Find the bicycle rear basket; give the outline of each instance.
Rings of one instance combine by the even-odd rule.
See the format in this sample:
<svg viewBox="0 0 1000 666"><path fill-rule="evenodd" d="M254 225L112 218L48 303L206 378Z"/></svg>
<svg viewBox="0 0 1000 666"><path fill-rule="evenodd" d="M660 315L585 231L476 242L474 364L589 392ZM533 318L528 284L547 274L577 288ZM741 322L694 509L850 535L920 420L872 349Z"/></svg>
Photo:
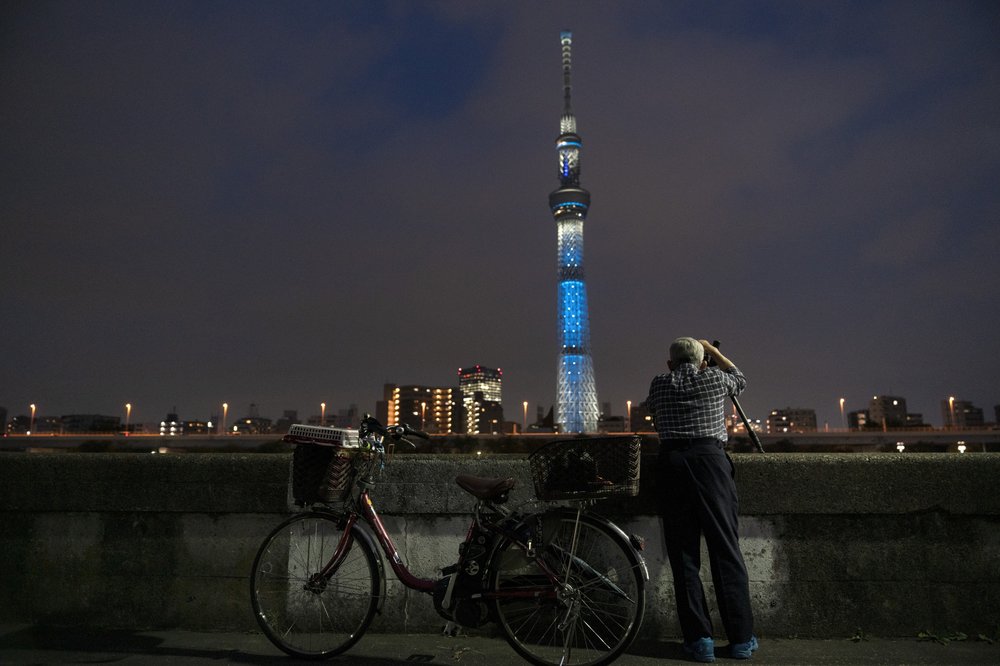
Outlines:
<svg viewBox="0 0 1000 666"><path fill-rule="evenodd" d="M357 431L313 426L293 425L283 440L295 444L292 466L292 494L296 504L301 506L321 502L333 502L345 500L350 491L354 478L353 453L357 448Z"/></svg>
<svg viewBox="0 0 1000 666"><path fill-rule="evenodd" d="M541 500L579 499L598 498L613 495L637 495L639 487L640 463L640 437L596 437L553 441L532 453L528 458L536 493Z"/></svg>

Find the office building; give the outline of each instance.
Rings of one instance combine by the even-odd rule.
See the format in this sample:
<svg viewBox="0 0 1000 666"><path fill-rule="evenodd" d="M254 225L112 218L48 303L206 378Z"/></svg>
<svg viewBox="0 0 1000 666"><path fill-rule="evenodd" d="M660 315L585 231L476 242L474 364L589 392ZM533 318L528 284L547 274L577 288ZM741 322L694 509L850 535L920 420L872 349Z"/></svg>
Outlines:
<svg viewBox="0 0 1000 666"><path fill-rule="evenodd" d="M906 402L905 398L898 396L884 396L873 396L869 404L868 412L869 424L876 427L893 428L905 428L908 422Z"/></svg>
<svg viewBox="0 0 1000 666"><path fill-rule="evenodd" d="M813 432L817 431L817 417L814 409L787 407L783 409L775 409L770 412L766 422L767 432L771 434Z"/></svg>
<svg viewBox="0 0 1000 666"><path fill-rule="evenodd" d="M978 428L984 426L984 413L982 409L974 406L970 401L949 399L941 401L942 422L946 428Z"/></svg>
<svg viewBox="0 0 1000 666"><path fill-rule="evenodd" d="M388 384L384 386L386 411L384 423L388 425L404 425L432 434L446 434L455 432L455 399L456 389L449 387L435 387L416 385L401 386Z"/></svg>
<svg viewBox="0 0 1000 666"><path fill-rule="evenodd" d="M478 365L459 368L459 389L461 397L463 431L467 434L485 434L502 432L503 416L501 403L502 397L502 370L498 368L490 368Z"/></svg>

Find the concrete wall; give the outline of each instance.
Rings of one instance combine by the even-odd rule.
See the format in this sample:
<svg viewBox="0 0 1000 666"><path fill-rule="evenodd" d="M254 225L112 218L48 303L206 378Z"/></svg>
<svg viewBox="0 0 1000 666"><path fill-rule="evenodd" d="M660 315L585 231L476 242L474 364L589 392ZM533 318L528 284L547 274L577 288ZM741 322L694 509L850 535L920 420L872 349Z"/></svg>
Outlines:
<svg viewBox="0 0 1000 666"><path fill-rule="evenodd" d="M30 622L134 628L177 627L201 630L255 630L248 594L248 574L257 547L269 530L291 511L286 490L290 457L285 454L5 454L0 462L0 622ZM849 637L859 629L878 636L912 636L923 629L993 634L1000 621L1000 454L906 454L800 454L734 455L741 498L742 545L748 564L759 634L775 636ZM454 562L472 502L452 481L457 472L516 476L519 484L511 501L528 502L532 495L525 462L518 456L479 460L457 456L400 456L393 461L374 497L405 561L418 576L435 577L438 567ZM678 632L658 520L653 515L655 486L646 482L639 497L605 501L599 508L627 530L645 535L651 582L644 637L675 637ZM440 627L429 597L403 589L390 575L388 603L372 631L425 631Z"/></svg>

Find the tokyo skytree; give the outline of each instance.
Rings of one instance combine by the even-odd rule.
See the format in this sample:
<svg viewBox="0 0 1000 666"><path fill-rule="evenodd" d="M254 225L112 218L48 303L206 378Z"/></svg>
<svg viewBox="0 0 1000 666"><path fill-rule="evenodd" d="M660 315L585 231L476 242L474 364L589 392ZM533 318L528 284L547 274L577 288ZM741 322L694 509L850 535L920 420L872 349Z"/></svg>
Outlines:
<svg viewBox="0 0 1000 666"><path fill-rule="evenodd" d="M571 107L571 61L572 33L564 30L560 36L562 59L564 106L560 122L560 133L556 141L559 169L560 187L549 195L550 208L557 224L558 242L558 322L561 347L558 362L556 421L564 432L593 432L597 431L598 407L591 352L589 319L583 261L583 227L590 204L590 192L580 187L580 154L582 139L576 132L576 120Z"/></svg>

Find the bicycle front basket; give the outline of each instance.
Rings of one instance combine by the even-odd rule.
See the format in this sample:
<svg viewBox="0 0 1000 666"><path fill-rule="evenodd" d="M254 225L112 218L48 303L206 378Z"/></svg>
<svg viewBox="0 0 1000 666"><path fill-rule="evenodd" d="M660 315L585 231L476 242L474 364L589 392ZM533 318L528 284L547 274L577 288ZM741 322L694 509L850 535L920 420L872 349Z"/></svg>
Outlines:
<svg viewBox="0 0 1000 666"><path fill-rule="evenodd" d="M543 500L579 499L598 498L613 495L625 495L634 496L638 494L640 466L640 437L607 437L579 438L553 441L532 453L529 459L536 495Z"/></svg>
<svg viewBox="0 0 1000 666"><path fill-rule="evenodd" d="M334 502L346 499L354 480L353 454L357 449L357 432L343 429L300 425L293 425L283 440L296 445L293 455L292 468L292 494L296 504L302 506L320 502Z"/></svg>

